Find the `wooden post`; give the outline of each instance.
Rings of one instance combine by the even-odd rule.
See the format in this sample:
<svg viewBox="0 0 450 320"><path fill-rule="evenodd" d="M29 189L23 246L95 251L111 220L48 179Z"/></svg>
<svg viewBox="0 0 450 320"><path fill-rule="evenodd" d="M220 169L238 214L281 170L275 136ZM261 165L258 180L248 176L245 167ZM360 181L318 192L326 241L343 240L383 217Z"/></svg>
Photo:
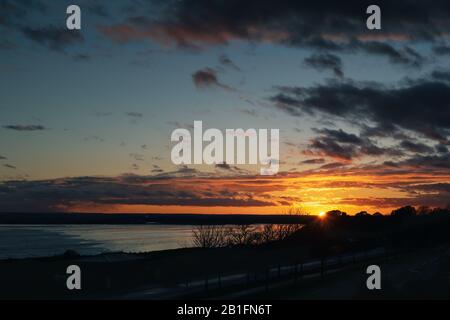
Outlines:
<svg viewBox="0 0 450 320"><path fill-rule="evenodd" d="M321 278L323 279L325 271L325 262L323 257L321 260Z"/></svg>
<svg viewBox="0 0 450 320"><path fill-rule="evenodd" d="M106 281L105 280L106 284L106 288L108 289L111 289L112 285L112 283L111 278L108 274L105 279Z"/></svg>
<svg viewBox="0 0 450 320"><path fill-rule="evenodd" d="M302 280L304 271L304 266L303 261L300 266L300 277Z"/></svg>
<svg viewBox="0 0 450 320"><path fill-rule="evenodd" d="M294 283L297 284L298 278L298 263L296 263L294 269L295 267L294 272L295 272L294 275Z"/></svg>
<svg viewBox="0 0 450 320"><path fill-rule="evenodd" d="M250 273L248 270L246 277L246 286L249 287L250 281Z"/></svg>

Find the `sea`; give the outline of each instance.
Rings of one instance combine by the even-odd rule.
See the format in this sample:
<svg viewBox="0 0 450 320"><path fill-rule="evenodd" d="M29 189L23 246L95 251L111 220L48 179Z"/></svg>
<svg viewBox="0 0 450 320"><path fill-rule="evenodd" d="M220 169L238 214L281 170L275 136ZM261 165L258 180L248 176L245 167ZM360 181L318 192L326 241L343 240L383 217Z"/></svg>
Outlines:
<svg viewBox="0 0 450 320"><path fill-rule="evenodd" d="M110 252L120 252L139 253L188 247L192 247L192 225L185 225L141 224L143 225L0 225L0 260L11 258L46 257L63 254L68 250L73 250L83 255L92 255Z"/></svg>

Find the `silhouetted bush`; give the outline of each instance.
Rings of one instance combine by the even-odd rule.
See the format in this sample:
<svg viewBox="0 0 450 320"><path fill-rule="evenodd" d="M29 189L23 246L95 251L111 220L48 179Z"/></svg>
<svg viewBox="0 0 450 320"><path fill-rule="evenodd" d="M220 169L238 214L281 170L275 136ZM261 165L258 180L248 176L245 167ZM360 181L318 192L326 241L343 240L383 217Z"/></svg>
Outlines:
<svg viewBox="0 0 450 320"><path fill-rule="evenodd" d="M193 246L201 248L208 248L229 247L238 246L261 245L279 241L282 241L287 239L299 231L304 226L299 224L281 224L277 225L273 224L263 225L261 228L250 225L226 226L207 226L201 225L196 227L192 230L193 240Z"/></svg>

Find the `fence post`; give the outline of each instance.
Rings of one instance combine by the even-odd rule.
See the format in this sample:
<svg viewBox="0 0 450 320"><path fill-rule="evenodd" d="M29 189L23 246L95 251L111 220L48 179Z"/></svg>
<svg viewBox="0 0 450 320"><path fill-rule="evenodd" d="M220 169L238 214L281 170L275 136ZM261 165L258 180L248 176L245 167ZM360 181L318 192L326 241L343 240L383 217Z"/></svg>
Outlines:
<svg viewBox="0 0 450 320"><path fill-rule="evenodd" d="M297 263L296 261L295 265L294 269L295 267L294 273L295 271L294 276L294 283L297 284L298 280L298 261Z"/></svg>
<svg viewBox="0 0 450 320"><path fill-rule="evenodd" d="M246 286L249 287L250 281L250 271L248 271L246 277Z"/></svg>
<svg viewBox="0 0 450 320"><path fill-rule="evenodd" d="M321 260L321 278L323 279L325 271L325 262L323 257Z"/></svg>
<svg viewBox="0 0 450 320"><path fill-rule="evenodd" d="M304 263L302 262L300 266L300 278L302 279L303 278L304 268Z"/></svg>

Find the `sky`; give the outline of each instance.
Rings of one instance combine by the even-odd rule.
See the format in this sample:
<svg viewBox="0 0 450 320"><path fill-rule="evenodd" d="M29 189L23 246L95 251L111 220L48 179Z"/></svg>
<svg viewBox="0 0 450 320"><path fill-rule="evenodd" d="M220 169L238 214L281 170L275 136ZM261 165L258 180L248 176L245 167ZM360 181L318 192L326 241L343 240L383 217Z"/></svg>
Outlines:
<svg viewBox="0 0 450 320"><path fill-rule="evenodd" d="M337 209L353 214L362 211L387 213L404 205L442 207L450 205L450 42L450 3L446 1L376 1L381 9L382 30L366 29L368 1L246 1L190 0L170 1L146 0L88 1L0 0L0 212L211 213L284 213L292 206L312 214ZM222 164L212 165L174 165L171 160L171 132L177 128L192 129L195 120L202 120L204 128L280 129L280 170L276 176L260 176L258 166ZM66 30L66 7L76 3L81 9L81 30Z"/></svg>

